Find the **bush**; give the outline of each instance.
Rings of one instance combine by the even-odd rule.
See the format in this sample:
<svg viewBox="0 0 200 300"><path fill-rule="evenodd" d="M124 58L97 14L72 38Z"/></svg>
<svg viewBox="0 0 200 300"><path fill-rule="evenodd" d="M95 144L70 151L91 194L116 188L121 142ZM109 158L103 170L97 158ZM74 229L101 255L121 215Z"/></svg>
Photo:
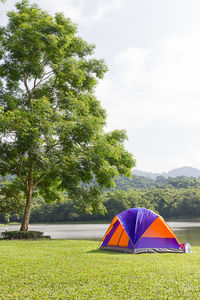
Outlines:
<svg viewBox="0 0 200 300"><path fill-rule="evenodd" d="M43 236L43 232L37 231L6 231L1 233L2 237L3 235L3 239L10 240L14 239L31 240L39 239L44 238L49 238L51 237Z"/></svg>

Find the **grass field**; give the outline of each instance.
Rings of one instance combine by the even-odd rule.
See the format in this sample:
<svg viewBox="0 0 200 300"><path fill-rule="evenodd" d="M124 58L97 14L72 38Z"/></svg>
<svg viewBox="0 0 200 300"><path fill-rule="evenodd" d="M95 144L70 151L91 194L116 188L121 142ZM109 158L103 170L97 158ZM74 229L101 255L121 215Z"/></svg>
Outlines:
<svg viewBox="0 0 200 300"><path fill-rule="evenodd" d="M1 223L0 222L0 227L2 227L10 225L20 225L20 223L16 222L10 222L5 224Z"/></svg>
<svg viewBox="0 0 200 300"><path fill-rule="evenodd" d="M42 241L0 241L0 299L199 299L200 295L200 247L192 247L193 254L145 254L137 255L106 252L96 250L99 243L92 241L46 240Z"/></svg>

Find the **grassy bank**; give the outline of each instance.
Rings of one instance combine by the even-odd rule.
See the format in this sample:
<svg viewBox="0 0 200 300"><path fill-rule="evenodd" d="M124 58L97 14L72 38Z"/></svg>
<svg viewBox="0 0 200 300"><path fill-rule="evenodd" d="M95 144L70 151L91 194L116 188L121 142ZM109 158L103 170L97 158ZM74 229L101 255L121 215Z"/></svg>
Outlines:
<svg viewBox="0 0 200 300"><path fill-rule="evenodd" d="M20 223L16 222L11 222L4 224L5 223L0 223L0 227L2 227L10 225L20 225Z"/></svg>
<svg viewBox="0 0 200 300"><path fill-rule="evenodd" d="M145 254L141 255L121 254L99 251L96 250L98 243L93 241L84 241L53 240L49 241L0 241L0 298L3 299L198 299L200 292L200 271L199 267L200 257L200 248L196 247L192 248L193 253L189 254Z"/></svg>

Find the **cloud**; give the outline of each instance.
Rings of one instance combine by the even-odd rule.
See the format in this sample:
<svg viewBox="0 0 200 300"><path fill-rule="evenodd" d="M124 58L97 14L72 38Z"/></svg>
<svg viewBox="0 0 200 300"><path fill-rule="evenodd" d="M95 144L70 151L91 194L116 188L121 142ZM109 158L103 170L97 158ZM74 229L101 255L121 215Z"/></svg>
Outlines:
<svg viewBox="0 0 200 300"><path fill-rule="evenodd" d="M128 144L129 150L139 155L143 154L141 165L145 165L145 160L147 168L155 169L155 161L162 160L161 168L165 169L169 166L166 159L184 165L184 161L188 161L195 166L200 167L200 159L196 160L200 147L199 133L200 125L200 120L199 116L200 106L200 35L198 34L191 36L179 37L175 36L162 40L150 48L145 49L132 47L127 49L120 53L114 58L115 72L109 74L99 86L97 90L97 94L103 101L103 106L108 110L108 130L116 128L123 128L127 129L130 140ZM167 154L163 149L169 149Z"/></svg>
<svg viewBox="0 0 200 300"><path fill-rule="evenodd" d="M56 12L63 12L66 17L69 17L72 21L73 22L78 22L80 19L82 15L83 11L83 2L80 0L56 0L58 1L50 0L42 0L44 1L36 0L33 1L31 0L31 2L39 4L38 5L38 6L45 10L49 11L52 15L53 14Z"/></svg>
<svg viewBox="0 0 200 300"><path fill-rule="evenodd" d="M98 22L104 22L110 13L114 12L119 10L121 6L126 0L95 0L97 1L91 0L56 0L58 1L50 0L44 0L42 1L36 0L39 6L43 7L45 10L48 6L50 12L56 12L60 11L64 12L65 16L71 18L72 21L81 25L82 26L88 27Z"/></svg>
<svg viewBox="0 0 200 300"><path fill-rule="evenodd" d="M95 10L93 14L89 16L87 16L88 25L92 25L91 24L96 22L103 21L107 16L109 14L112 12L118 11L123 3L124 2L126 1L122 0L108 0L102 1L102 0L100 1L95 1L98 2L98 3ZM92 0L91 0L93 4L95 2Z"/></svg>

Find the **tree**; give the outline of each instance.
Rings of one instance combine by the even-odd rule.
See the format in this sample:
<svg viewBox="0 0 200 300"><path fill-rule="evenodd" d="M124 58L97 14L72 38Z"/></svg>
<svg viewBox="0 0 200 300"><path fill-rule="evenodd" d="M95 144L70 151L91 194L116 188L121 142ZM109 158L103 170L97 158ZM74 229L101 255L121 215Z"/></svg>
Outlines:
<svg viewBox="0 0 200 300"><path fill-rule="evenodd" d="M86 42L77 35L77 27L60 13L53 17L35 5L31 5L25 0L16 4L16 10L8 13L9 21L8 26L0 28L0 76L1 80L0 93L0 175L4 176L9 174L14 176L13 182L6 185L7 197L15 190L19 199L26 199L23 221L20 230L28 230L31 205L32 198L39 195L49 202L62 198L62 190L67 190L68 196L76 199L81 210L93 213L104 209L101 199L100 187L113 187L115 177L120 174L127 176L132 175L130 169L136 164L131 154L124 149L124 141L127 137L125 132L117 130L106 134L103 130L106 123L106 114L94 94L95 89L98 79L102 79L107 68L103 60L93 59L94 46ZM90 183L94 178L98 185Z"/></svg>

